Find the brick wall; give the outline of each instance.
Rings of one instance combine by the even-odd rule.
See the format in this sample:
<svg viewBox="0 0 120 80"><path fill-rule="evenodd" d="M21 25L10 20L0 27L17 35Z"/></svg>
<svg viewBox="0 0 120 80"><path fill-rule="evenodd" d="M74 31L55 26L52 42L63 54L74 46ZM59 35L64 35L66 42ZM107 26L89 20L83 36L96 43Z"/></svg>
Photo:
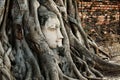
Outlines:
<svg viewBox="0 0 120 80"><path fill-rule="evenodd" d="M101 0L97 1L99 0L95 1L96 0L92 1L87 1L87 2L83 0L84 1L79 2L79 12L82 23L83 28L84 28L89 35L90 35L94 33L94 36L98 36L99 34L99 38L102 38L103 40L103 36L107 34L120 34L120 14L119 16L120 10L120 2L118 1L113 0L113 1L104 0L103 2L103 0L99 1ZM96 40L96 37L95 38Z"/></svg>

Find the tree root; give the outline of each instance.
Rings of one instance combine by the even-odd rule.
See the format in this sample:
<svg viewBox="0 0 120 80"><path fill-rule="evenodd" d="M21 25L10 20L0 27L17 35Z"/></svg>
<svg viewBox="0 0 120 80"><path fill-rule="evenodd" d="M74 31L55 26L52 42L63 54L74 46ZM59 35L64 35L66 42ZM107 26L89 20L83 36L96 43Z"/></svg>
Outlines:
<svg viewBox="0 0 120 80"><path fill-rule="evenodd" d="M90 67L90 65L89 65L83 60L78 57L74 54L72 55L74 56L73 59L75 57L78 61L77 62L77 66L79 62L81 66L80 65L81 69L83 66L85 69L85 71L80 71L84 73L82 74L87 78L98 78L96 77L102 78L103 76L103 75L92 67ZM74 50L74 52L75 52L75 51ZM92 71L91 69L92 68Z"/></svg>
<svg viewBox="0 0 120 80"><path fill-rule="evenodd" d="M26 75L25 80L32 80L32 69L30 63L26 62L27 70L27 71Z"/></svg>
<svg viewBox="0 0 120 80"><path fill-rule="evenodd" d="M22 42L23 46L23 49L26 54L25 54L27 59L25 60L29 62L29 64L32 68L33 72L32 72L34 76L32 76L36 79L42 79L42 77L39 66L36 59L35 58L33 54L27 44L25 40L23 38L23 44Z"/></svg>
<svg viewBox="0 0 120 80"><path fill-rule="evenodd" d="M78 52L81 53L81 55L83 55L86 56L89 60L95 63L95 65L97 68L101 68L104 71L108 70L108 71L111 70L111 71L117 71L117 70L120 70L120 65L117 64L109 63L109 62L104 61L94 54L93 54L90 52L86 48L82 47L82 45L80 45L80 43L77 40L74 41L76 45L77 44L77 46L74 45L74 46L73 46L73 44L70 45L73 46ZM78 47L78 45L80 46ZM89 58L91 58L89 59ZM81 46L81 47L80 47ZM82 52L81 52L82 51ZM91 60L90 59L91 59Z"/></svg>

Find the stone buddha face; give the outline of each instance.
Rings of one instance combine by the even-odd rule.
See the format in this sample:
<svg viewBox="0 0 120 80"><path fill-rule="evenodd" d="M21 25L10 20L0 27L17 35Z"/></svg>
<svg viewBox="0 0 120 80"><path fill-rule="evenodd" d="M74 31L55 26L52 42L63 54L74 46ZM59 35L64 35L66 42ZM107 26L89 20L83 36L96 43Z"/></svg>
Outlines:
<svg viewBox="0 0 120 80"><path fill-rule="evenodd" d="M53 49L58 47L62 47L62 43L63 35L61 34L60 27L60 23L56 15L57 14L55 14L51 12L49 14L48 12L46 16L44 13L43 17L39 17L41 18L41 23L42 23L44 24L41 24L42 30L43 33L46 39L49 46L49 47Z"/></svg>

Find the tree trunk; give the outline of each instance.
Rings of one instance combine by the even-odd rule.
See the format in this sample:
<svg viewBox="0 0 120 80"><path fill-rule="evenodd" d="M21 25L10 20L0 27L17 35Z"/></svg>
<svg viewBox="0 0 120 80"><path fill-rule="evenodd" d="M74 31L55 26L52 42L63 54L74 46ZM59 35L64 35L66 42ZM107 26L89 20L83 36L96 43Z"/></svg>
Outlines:
<svg viewBox="0 0 120 80"><path fill-rule="evenodd" d="M120 70L120 65L107 62L98 57L94 52L90 51L90 48L98 48L97 47L97 45L95 45L94 41L89 38L82 28L78 13L77 6L77 0L0 0L0 80L90 80L102 80L104 77L102 73L105 72L119 72ZM57 22L56 15L60 23L60 30L63 36L62 42L63 46L61 47L54 48L54 49L50 47L49 43L45 35L46 34L43 30L43 25L55 25L55 24L52 18L55 18ZM49 17L51 21L49 23ZM90 47L91 44L94 47ZM50 16L48 15L51 14Z"/></svg>

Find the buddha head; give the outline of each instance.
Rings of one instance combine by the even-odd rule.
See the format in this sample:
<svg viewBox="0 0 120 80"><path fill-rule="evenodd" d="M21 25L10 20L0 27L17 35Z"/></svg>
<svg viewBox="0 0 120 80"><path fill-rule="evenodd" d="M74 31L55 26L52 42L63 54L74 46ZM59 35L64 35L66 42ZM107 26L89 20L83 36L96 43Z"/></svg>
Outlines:
<svg viewBox="0 0 120 80"><path fill-rule="evenodd" d="M60 30L60 23L58 18L56 14L50 11L43 9L44 7L40 8L39 9L39 18L41 29L43 33L43 34L45 37L48 44L50 48L53 48L62 47L62 42L63 36Z"/></svg>

